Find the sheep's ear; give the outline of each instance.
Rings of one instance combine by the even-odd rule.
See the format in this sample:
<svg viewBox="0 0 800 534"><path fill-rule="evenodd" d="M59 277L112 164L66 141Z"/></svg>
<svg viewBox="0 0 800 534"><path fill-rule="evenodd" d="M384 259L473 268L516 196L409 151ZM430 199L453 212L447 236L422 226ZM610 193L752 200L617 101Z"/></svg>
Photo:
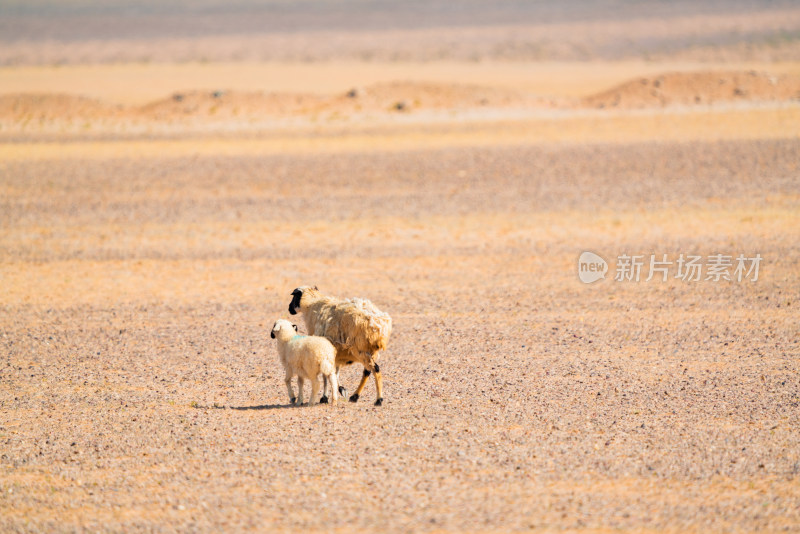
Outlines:
<svg viewBox="0 0 800 534"><path fill-rule="evenodd" d="M298 329L297 325L294 324L292 325L295 331L296 331L297 333Z"/></svg>
<svg viewBox="0 0 800 534"><path fill-rule="evenodd" d="M281 327L281 325L276 323L273 327L273 332L280 331Z"/></svg>
<svg viewBox="0 0 800 534"><path fill-rule="evenodd" d="M312 288L316 291L319 291L317 286L316 285Z"/></svg>

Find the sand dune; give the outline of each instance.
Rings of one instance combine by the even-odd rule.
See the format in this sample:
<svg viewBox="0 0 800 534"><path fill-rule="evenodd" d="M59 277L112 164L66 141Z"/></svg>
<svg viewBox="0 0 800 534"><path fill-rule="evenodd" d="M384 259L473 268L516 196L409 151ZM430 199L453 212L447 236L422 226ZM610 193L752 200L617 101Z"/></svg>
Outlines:
<svg viewBox="0 0 800 534"><path fill-rule="evenodd" d="M711 104L725 102L775 102L800 101L800 77L784 75L780 76L761 72L750 71L748 72L710 72L670 73L652 77L645 77L627 82L615 88L587 97L584 101L589 107L606 108L639 108L660 107L674 105L686 105Z"/></svg>
<svg viewBox="0 0 800 534"><path fill-rule="evenodd" d="M112 117L158 121L172 121L187 117L200 118L244 118L256 115L278 117L308 116L324 112L344 114L402 112L438 109L456 109L461 110L485 107L506 107L523 108L548 106L547 100L516 91L459 84L397 82L377 84L365 87L355 87L344 93L324 96L306 93L275 93L232 91L191 91L179 92L141 106L116 106L96 99L64 94L14 94L0 96L0 118L13 123L33 119L50 120L83 118L87 120Z"/></svg>
<svg viewBox="0 0 800 534"><path fill-rule="evenodd" d="M13 94L0 96L0 117L6 133L39 127L46 128L48 122L73 121L133 121L171 124L189 120L196 122L225 120L246 122L265 118L284 118L307 119L409 114L427 111L516 110L579 109L583 107L627 109L661 108L675 105L705 108L710 104L731 103L788 103L800 101L800 76L736 71L732 72L683 72L636 78L611 89L579 99L566 96L550 98L504 88L462 84L407 82L379 83L363 87L354 87L346 93L331 94L247 92L241 91L193 91L179 92L141 106L123 106L81 96L62 94Z"/></svg>

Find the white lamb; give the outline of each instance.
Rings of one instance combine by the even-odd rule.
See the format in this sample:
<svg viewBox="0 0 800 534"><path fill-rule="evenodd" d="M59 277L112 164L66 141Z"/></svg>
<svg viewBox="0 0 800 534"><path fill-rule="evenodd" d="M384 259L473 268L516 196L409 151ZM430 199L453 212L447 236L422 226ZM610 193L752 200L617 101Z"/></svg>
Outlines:
<svg viewBox="0 0 800 534"><path fill-rule="evenodd" d="M309 405L316 404L319 391L319 384L318 375L321 374L332 386L332 396L331 403L336 404L338 396L338 379L336 373L335 362L336 350L332 343L322 336L306 336L297 334L297 326L286 320L281 319L275 322L271 332L271 338L276 339L279 358L285 370L285 381L291 404L303 405L303 388L305 379L311 380L312 389ZM298 397L294 395L291 380L296 375L298 379Z"/></svg>

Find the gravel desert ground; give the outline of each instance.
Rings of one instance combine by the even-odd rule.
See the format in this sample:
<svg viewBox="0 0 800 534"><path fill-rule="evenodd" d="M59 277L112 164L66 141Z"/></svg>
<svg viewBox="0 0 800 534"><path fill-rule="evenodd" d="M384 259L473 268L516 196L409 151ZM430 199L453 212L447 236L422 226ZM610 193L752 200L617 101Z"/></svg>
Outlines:
<svg viewBox="0 0 800 534"><path fill-rule="evenodd" d="M101 25L79 6L68 16L91 18L87 35L57 24L45 1L39 19L13 3L18 28L49 28L51 41L19 38L0 53L0 532L269 531L349 532L800 532L800 64L790 58L796 48L797 9L789 3L753 11L735 1L724 15L678 2L680 24L658 25L660 2L653 7L649 41L639 27L647 9L610 21L591 10L578 21L560 12L535 11L544 19L537 38L551 43L531 56L533 47L496 47L506 25L531 14L513 1L483 28L474 28L476 17L488 16L477 3L446 30L410 27L400 15L390 31L368 17L361 33L335 16L334 1L293 34L246 35L273 55L238 58L232 35L178 26L103 35ZM312 283L331 295L368 297L395 322L388 351L382 357L385 405L375 408L372 381L358 402L338 406L290 407L270 328L277 318L288 318L289 292ZM601 256L609 266L604 279L585 284L579 276L579 257L587 250ZM333 32L338 38L317 57L296 57L313 32ZM579 44L593 55L552 37L564 26L592 30ZM652 58L631 57L614 28L628 28ZM699 255L703 270L698 281L679 278L680 260ZM453 35L470 34L478 40L450 48L435 48ZM639 279L624 271L624 256L642 256ZM377 52L364 60L363 46L371 32L382 35ZM714 279L714 257L729 257L728 278ZM353 392L362 369L346 368L341 382ZM240 27L237 11L219 23ZM145 1L142 20L159 12ZM386 58L386 50L402 50L408 57ZM699 27L708 34L684 45ZM119 26L114 8L101 12ZM291 8L281 24L299 20ZM737 273L737 256L745 259L747 269ZM478 62L474 50L493 51ZM152 64L135 54L156 54Z"/></svg>

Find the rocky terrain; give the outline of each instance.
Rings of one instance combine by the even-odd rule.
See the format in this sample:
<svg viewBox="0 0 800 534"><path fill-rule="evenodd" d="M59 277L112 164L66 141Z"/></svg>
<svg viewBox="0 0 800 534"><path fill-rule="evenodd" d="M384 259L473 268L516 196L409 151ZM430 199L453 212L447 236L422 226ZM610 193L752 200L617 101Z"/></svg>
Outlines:
<svg viewBox="0 0 800 534"><path fill-rule="evenodd" d="M689 531L796 529L799 523L798 344L798 142L766 141L468 149L323 155L11 161L2 164L3 312L0 316L0 444L0 526L4 531L274 529L420 531L552 530L559 529ZM268 327L286 311L292 287L312 282L332 294L368 297L393 315L396 329L383 360L386 405L375 409L371 382L359 404L290 408ZM614 282L615 257L624 254L762 254L758 281L664 281ZM576 260L582 250L594 250L612 263L608 279L587 286L578 280ZM351 392L361 371L352 367L341 374Z"/></svg>

